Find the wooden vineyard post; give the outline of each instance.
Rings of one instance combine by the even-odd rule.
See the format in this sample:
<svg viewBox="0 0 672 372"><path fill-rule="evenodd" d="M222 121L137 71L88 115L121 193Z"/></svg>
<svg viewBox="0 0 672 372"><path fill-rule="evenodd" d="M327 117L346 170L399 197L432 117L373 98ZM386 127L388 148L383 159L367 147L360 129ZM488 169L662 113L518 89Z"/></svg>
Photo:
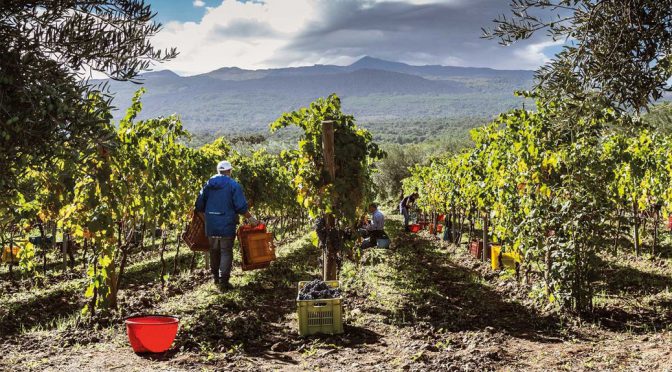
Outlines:
<svg viewBox="0 0 672 372"><path fill-rule="evenodd" d="M481 258L482 261L486 261L486 252L488 244L488 215L487 211L486 211L483 216L483 245L482 249Z"/></svg>
<svg viewBox="0 0 672 372"><path fill-rule="evenodd" d="M654 212L654 220L653 224L654 226L652 250L651 255L651 259L654 260L657 251L658 233L658 229L660 212L657 208Z"/></svg>
<svg viewBox="0 0 672 372"><path fill-rule="evenodd" d="M67 258L69 246L69 236L68 232L64 229L63 231L62 246L61 246L63 262L63 273L65 274L67 271ZM54 236L54 243L55 241L56 240Z"/></svg>
<svg viewBox="0 0 672 372"><path fill-rule="evenodd" d="M52 242L51 247L50 247L52 251L55 250L56 250L57 246L56 239L57 229L57 225L54 221L51 226Z"/></svg>
<svg viewBox="0 0 672 372"><path fill-rule="evenodd" d="M633 238L636 255L638 258L641 254L640 242L639 233L639 213L637 201L633 201L633 214L634 218L633 231Z"/></svg>
<svg viewBox="0 0 672 372"><path fill-rule="evenodd" d="M176 253L173 267L171 276L175 276L176 275L178 264L180 257L179 258L181 240L180 237L181 237L183 232L184 232L184 228L180 229L176 229L177 233L176 240ZM179 227L183 224L178 224Z"/></svg>
<svg viewBox="0 0 672 372"><path fill-rule="evenodd" d="M45 278L47 275L47 258L46 251L47 253L46 241L46 237L44 229L43 221L39 221L38 226L40 233L40 244L39 244L43 260L43 271Z"/></svg>
<svg viewBox="0 0 672 372"><path fill-rule="evenodd" d="M150 249L154 250L156 247L156 229L157 227L156 220L154 220L151 229L151 242L152 248Z"/></svg>
<svg viewBox="0 0 672 372"><path fill-rule="evenodd" d="M333 213L325 213L324 218L327 230L326 253L323 262L324 262L323 273L324 280L337 280L337 254L336 247L332 239L332 231L335 226L335 218ZM330 177L329 183L333 184L336 178L335 161L334 136L334 121L323 121L322 124L323 155L324 159L324 166ZM336 205L336 199L332 194L332 206Z"/></svg>
<svg viewBox="0 0 672 372"><path fill-rule="evenodd" d="M12 282L13 282L13 273L14 259L13 250L11 255L10 253L9 272L9 277ZM9 236L9 240L10 250L12 250L14 246L14 235L15 233L14 228L11 228Z"/></svg>

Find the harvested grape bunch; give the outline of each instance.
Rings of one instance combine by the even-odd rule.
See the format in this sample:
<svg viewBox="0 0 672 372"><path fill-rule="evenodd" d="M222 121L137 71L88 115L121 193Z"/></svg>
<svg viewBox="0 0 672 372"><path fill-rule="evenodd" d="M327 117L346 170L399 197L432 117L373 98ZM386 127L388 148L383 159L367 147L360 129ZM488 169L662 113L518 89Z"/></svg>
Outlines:
<svg viewBox="0 0 672 372"><path fill-rule="evenodd" d="M298 299L301 300L307 300L328 299L337 298L341 296L341 291L337 288L332 288L322 280L316 279L307 283L300 289Z"/></svg>

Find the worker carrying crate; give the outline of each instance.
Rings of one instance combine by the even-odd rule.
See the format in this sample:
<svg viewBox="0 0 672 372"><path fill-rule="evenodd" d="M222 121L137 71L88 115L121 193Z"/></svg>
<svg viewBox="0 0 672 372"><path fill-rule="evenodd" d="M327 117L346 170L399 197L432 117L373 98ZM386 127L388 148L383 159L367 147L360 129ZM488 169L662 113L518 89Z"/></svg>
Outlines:
<svg viewBox="0 0 672 372"><path fill-rule="evenodd" d="M217 166L217 174L210 178L201 190L195 204L195 211L204 215L205 232L208 238L211 270L215 284L223 290L231 289L230 278L233 260L233 247L236 234L236 229L240 214L246 218L250 226L254 227L259 224L256 218L251 214L242 187L230 177L233 169L231 162L221 161Z"/></svg>

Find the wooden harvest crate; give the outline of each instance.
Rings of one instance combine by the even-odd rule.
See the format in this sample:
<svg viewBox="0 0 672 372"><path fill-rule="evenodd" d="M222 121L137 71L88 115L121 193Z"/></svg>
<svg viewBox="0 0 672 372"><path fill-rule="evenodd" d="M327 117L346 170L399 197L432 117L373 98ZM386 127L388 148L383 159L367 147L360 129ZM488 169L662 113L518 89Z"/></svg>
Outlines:
<svg viewBox="0 0 672 372"><path fill-rule="evenodd" d="M273 234L266 231L265 225L261 224L256 227L242 225L238 230L238 237L241 250L241 254L242 258L241 267L243 271L251 270L268 267L272 261L276 260L275 249L273 242Z"/></svg>
<svg viewBox="0 0 672 372"><path fill-rule="evenodd" d="M474 257L480 259L482 256L482 250L483 246L482 241L476 240L470 242L469 249L470 254Z"/></svg>
<svg viewBox="0 0 672 372"><path fill-rule="evenodd" d="M7 246L8 247L3 247L3 249L2 254L0 258L0 262L5 263L9 263L11 262L18 263L19 259L18 260L18 255L21 249L18 247L12 247L11 249Z"/></svg>
<svg viewBox="0 0 672 372"><path fill-rule="evenodd" d="M191 222L183 233L181 237L183 241L192 251L198 251L205 252L209 251L209 242L205 230L205 222L199 213L192 213Z"/></svg>
<svg viewBox="0 0 672 372"><path fill-rule="evenodd" d="M483 249L484 249L482 240L475 240L470 242L469 247L469 251L472 256L480 260L483 256ZM485 247L485 256L486 258L491 256L491 246L490 243L486 249Z"/></svg>

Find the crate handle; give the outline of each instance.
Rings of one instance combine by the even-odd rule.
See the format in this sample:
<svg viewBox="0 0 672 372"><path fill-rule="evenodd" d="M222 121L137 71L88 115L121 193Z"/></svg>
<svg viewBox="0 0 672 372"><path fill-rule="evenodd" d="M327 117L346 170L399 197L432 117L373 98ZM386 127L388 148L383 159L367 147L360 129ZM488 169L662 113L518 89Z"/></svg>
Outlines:
<svg viewBox="0 0 672 372"><path fill-rule="evenodd" d="M327 306L327 303L319 302L321 303L315 303L314 302L313 307L323 307Z"/></svg>

